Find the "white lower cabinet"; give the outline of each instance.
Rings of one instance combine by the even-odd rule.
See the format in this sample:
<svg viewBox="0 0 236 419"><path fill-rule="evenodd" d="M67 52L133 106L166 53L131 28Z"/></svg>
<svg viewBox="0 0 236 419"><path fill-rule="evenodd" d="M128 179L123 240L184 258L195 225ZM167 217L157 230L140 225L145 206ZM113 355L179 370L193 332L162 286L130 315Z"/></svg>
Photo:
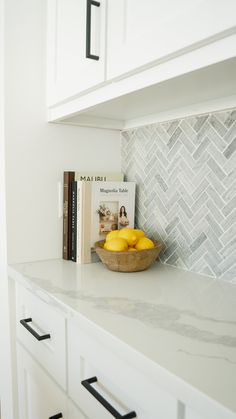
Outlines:
<svg viewBox="0 0 236 419"><path fill-rule="evenodd" d="M80 315L74 316L69 316L64 312L59 313L53 305L48 304L38 296L20 286L16 291L17 349L17 373L19 413L17 419L123 419L228 419L235 418L234 414L228 414L211 403L204 405L207 399L196 392L196 400L192 395L187 387L186 396L180 395L175 383L165 382L165 376L158 368L154 374L150 368L146 368L142 358L137 357L135 351L129 346L123 346L110 334L102 332L100 328ZM41 335L43 331L50 332L49 344L34 338ZM26 321L26 325L18 320L31 315L35 323Z"/></svg>
<svg viewBox="0 0 236 419"><path fill-rule="evenodd" d="M17 343L17 364L18 386L19 414L19 419L51 419L68 418L67 413L67 399L66 395L59 387L30 355Z"/></svg>
<svg viewBox="0 0 236 419"><path fill-rule="evenodd" d="M90 419L111 419L112 417L146 419L155 419L159 418L172 419L177 419L178 402L175 398L168 394L160 388L147 376L129 364L126 360L122 359L105 346L96 340L93 336L86 333L77 324L75 320L68 323L68 394Z"/></svg>
<svg viewBox="0 0 236 419"><path fill-rule="evenodd" d="M88 419L88 417L83 414L80 409L78 409L74 403L70 400L68 400L67 407L67 418L70 419ZM93 418L96 419L96 418L97 417Z"/></svg>

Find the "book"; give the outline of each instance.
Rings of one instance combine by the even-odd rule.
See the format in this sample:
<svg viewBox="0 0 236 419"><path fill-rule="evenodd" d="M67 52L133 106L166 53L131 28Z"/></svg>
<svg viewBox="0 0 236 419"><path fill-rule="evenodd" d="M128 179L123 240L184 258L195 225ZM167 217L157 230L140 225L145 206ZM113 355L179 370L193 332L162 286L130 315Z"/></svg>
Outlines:
<svg viewBox="0 0 236 419"><path fill-rule="evenodd" d="M76 181L72 181L71 186L71 260L76 262L77 254L77 183Z"/></svg>
<svg viewBox="0 0 236 419"><path fill-rule="evenodd" d="M134 228L135 197L135 182L89 182L77 181L77 257L76 261L79 263L90 263L95 260L98 260L95 254L94 246L96 241L103 240L110 231L126 227Z"/></svg>
<svg viewBox="0 0 236 419"><path fill-rule="evenodd" d="M74 172L64 172L63 183L63 259L67 260L71 258L71 227L69 230L69 225L71 225L71 188L72 182L74 179Z"/></svg>
<svg viewBox="0 0 236 419"><path fill-rule="evenodd" d="M72 213L72 209L71 205L72 201L71 197L72 191L72 182L75 181L123 181L123 174L119 172L90 172L68 171L64 171L63 178L63 234L63 259L68 260L72 258L71 254L72 250L71 248L72 244L72 219L71 221Z"/></svg>

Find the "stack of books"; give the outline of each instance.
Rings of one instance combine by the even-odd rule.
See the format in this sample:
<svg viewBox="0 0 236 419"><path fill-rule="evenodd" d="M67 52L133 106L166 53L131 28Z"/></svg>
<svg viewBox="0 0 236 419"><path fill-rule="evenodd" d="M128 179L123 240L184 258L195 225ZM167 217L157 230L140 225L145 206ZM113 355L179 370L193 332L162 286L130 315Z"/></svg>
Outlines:
<svg viewBox="0 0 236 419"><path fill-rule="evenodd" d="M70 260L79 263L88 263L98 260L94 250L94 245L96 241L103 240L110 231L126 227L134 228L135 190L135 182L123 182L123 173L99 173L69 172L64 172L63 233L63 259Z"/></svg>

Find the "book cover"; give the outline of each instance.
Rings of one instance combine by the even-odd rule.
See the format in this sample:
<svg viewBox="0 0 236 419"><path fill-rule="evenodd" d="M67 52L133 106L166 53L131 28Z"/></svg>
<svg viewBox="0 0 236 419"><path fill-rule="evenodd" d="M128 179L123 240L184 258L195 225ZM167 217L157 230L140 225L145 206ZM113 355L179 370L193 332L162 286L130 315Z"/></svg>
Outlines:
<svg viewBox="0 0 236 419"><path fill-rule="evenodd" d="M135 197L135 182L76 182L80 191L80 210L77 216L80 220L80 225L77 224L77 246L81 251L81 257L77 259L79 263L91 263L94 250L94 246L95 242L104 239L110 231L126 227L134 228Z"/></svg>
<svg viewBox="0 0 236 419"><path fill-rule="evenodd" d="M119 172L102 172L88 171L90 172L82 171L84 172L76 171L65 171L63 175L63 188L64 192L63 197L63 259L68 260L74 260L74 256L71 255L72 251L72 207L71 203L72 187L72 182L75 181L123 181L123 174Z"/></svg>

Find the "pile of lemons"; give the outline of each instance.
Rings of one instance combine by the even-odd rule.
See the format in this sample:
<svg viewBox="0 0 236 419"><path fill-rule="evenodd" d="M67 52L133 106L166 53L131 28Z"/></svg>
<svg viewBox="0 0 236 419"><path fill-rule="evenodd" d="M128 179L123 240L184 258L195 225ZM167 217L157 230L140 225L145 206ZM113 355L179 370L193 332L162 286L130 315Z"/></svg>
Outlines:
<svg viewBox="0 0 236 419"><path fill-rule="evenodd" d="M104 245L104 249L111 251L119 252L126 251L130 251L132 252L145 249L149 249L154 247L153 241L148 238L142 230L130 228L125 227L125 228L118 230L114 230L108 233Z"/></svg>

